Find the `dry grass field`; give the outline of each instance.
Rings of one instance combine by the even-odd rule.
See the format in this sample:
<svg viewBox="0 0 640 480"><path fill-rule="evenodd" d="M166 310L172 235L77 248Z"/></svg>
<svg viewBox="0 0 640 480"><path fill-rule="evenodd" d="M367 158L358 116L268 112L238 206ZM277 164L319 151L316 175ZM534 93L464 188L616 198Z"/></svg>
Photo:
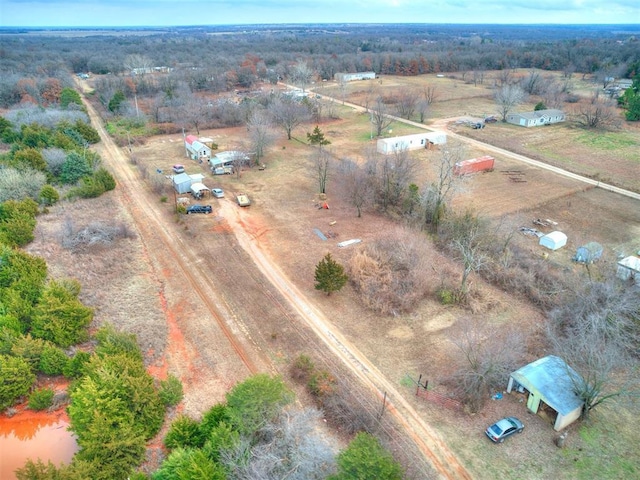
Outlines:
<svg viewBox="0 0 640 480"><path fill-rule="evenodd" d="M266 152L266 170L247 169L239 176L212 176L205 166L185 158L181 134L155 136L133 149L140 166L144 164L149 177L164 177L174 163L183 163L188 173L205 173L205 185L225 189L225 199L207 199L214 207L214 215L174 217L173 195L167 186L163 195L148 189L146 200L160 206L173 235L202 257L202 266L220 276L220 289L234 276L215 261L227 248L237 252L218 213L233 206L234 194L248 193L253 205L237 215L245 230L275 264L394 385L453 450L474 478L521 478L534 479L631 478L640 472L637 450L640 434L629 419L637 417L638 409L598 408L588 426L572 425L565 450L552 444L556 433L544 418L527 414L521 398L514 394L492 402L473 416L416 398L413 381L422 373L435 391L447 392L443 381L460 359L451 337L457 323L466 317L497 325L516 324L526 337L527 361L545 354L540 334L545 315L526 301L485 283L481 278L472 278L476 301L473 310L444 305L428 297L411 313L383 317L363 307L351 285L329 297L313 289L313 268L327 252L344 265L361 245L338 249L337 242L358 237L365 245L401 227L392 219L367 210L360 219L341 193L334 173L327 185L329 210L320 208L306 137L313 124L295 129L293 141L282 137ZM108 196L75 206L64 202L39 219L37 239L29 249L47 258L52 274L74 276L84 284L83 299L98 308L101 317L138 334L152 367L178 372L186 383L186 412L201 412L207 399L221 399L235 376L231 365L216 365L225 352L213 353L214 344L198 344L201 310L183 277L171 270L171 259L149 263L151 243L142 246L135 238L122 240L115 247L74 254L57 247L56 236L68 217L79 225L98 219L131 223L131 206L122 206ZM469 178L454 205L458 208L469 207L514 231L538 218L551 219L570 237L568 246L544 258L536 240L515 233L513 241L520 243L531 256L576 277L585 273L569 260L576 247L593 239L605 245L605 257L598 268L604 272L613 266L618 254L640 250L640 209L637 202L498 156L495 171ZM563 126L532 131L493 124L476 134L506 138L519 153L562 165L634 189L639 176L633 146L624 146L624 155L603 140L571 150L573 142L563 142L571 129ZM408 83L416 87L437 81L441 99L432 107L430 124L437 119L493 113L491 91L485 86L475 87L457 78L421 77L384 78L376 87L392 90ZM243 318L247 334L280 373L286 374L288 365L300 353L311 353L314 343L301 341L285 312L278 321L266 320L276 305L255 306L256 318ZM319 125L332 144L328 147L337 158L365 159L365 150L373 145L369 116L339 105L340 119ZM525 433L501 445L490 444L483 432L486 426L504 415L518 415L526 425ZM433 289L446 280L457 279L463 268L433 249ZM225 150L246 143L245 127L203 131ZM426 150L413 154L418 166L415 183L421 186L429 180L440 153ZM349 101L357 102L365 92L365 84L349 84ZM417 128L393 123L393 134L414 133ZM319 87L318 92L341 98L337 89L329 84ZM638 146L639 131L628 128L623 134ZM204 368L215 370L214 379L203 378L197 373ZM583 162L586 148L600 161ZM421 233L405 230L403 234L431 241ZM469 159L484 153L470 147L466 152ZM167 350L172 358L168 365L158 355ZM220 297L233 304L233 293L224 291ZM330 237L325 242L314 233L315 227ZM135 205L136 214L143 216L145 205ZM508 173L517 170L520 181L514 181ZM243 288L237 282L228 283L237 291ZM251 284L260 285L265 279L256 277Z"/></svg>

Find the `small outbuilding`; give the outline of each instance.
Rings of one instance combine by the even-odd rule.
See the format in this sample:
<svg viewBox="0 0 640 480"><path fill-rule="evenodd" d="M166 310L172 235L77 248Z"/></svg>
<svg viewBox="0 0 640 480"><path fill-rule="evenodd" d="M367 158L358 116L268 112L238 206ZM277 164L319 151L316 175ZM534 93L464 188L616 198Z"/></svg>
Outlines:
<svg viewBox="0 0 640 480"><path fill-rule="evenodd" d="M640 257L634 256L628 256L619 261L617 265L617 277L623 280L633 279L636 284L640 285Z"/></svg>
<svg viewBox="0 0 640 480"><path fill-rule="evenodd" d="M574 257L573 256L573 260L579 263L588 264L594 263L601 258L603 251L602 245L596 242L590 242L580 247L579 246Z"/></svg>
<svg viewBox="0 0 640 480"><path fill-rule="evenodd" d="M549 249L554 251L559 249L566 245L567 241L567 235L559 231L555 231L540 237L539 244Z"/></svg>
<svg viewBox="0 0 640 480"><path fill-rule="evenodd" d="M211 191L203 183L197 182L191 184L190 188L191 194L195 197L193 198L199 199L203 197L204 195L209 193Z"/></svg>
<svg viewBox="0 0 640 480"><path fill-rule="evenodd" d="M367 72L347 73L339 72L334 74L334 80L338 82L349 82L354 81L376 79L376 73L372 71Z"/></svg>
<svg viewBox="0 0 640 480"><path fill-rule="evenodd" d="M177 193L189 193L192 182L192 178L186 173L181 173L172 177L172 182L175 189Z"/></svg>
<svg viewBox="0 0 640 480"><path fill-rule="evenodd" d="M556 356L551 355L539 359L517 370L510 375L507 390L510 394L514 390L527 395L527 409L535 414L540 414L551 419L554 430L559 431L567 427L581 416L584 403L574 392L574 382L580 379L579 374L574 370L562 359Z"/></svg>

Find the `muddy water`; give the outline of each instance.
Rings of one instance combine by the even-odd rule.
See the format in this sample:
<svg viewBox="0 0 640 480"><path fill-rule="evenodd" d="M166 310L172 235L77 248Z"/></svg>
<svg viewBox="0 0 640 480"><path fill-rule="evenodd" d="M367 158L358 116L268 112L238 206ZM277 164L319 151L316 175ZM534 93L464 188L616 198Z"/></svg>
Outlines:
<svg viewBox="0 0 640 480"><path fill-rule="evenodd" d="M64 413L37 413L24 411L10 418L0 414L0 480L15 480L15 469L22 467L30 457L34 462L39 458L46 464L48 460L58 467L61 463L69 463L73 455L78 449L74 436L67 430L68 421Z"/></svg>

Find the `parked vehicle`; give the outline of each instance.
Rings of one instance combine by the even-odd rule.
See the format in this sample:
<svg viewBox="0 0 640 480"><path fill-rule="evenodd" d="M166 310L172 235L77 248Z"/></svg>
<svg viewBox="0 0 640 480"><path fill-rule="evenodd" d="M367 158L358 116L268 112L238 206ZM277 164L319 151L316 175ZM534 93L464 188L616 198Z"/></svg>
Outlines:
<svg viewBox="0 0 640 480"><path fill-rule="evenodd" d="M500 420L486 429L485 434L495 443L501 443L508 437L516 433L521 433L525 427L516 417L507 417Z"/></svg>
<svg viewBox="0 0 640 480"><path fill-rule="evenodd" d="M213 196L217 198L223 198L224 196L224 192L222 189L218 188L212 188L211 191Z"/></svg>
<svg viewBox="0 0 640 480"><path fill-rule="evenodd" d="M241 194L236 197L238 205L242 207L248 206L250 205L250 201L249 197L245 194Z"/></svg>
<svg viewBox="0 0 640 480"><path fill-rule="evenodd" d="M222 175L233 174L234 170L233 166L222 166L218 167L215 167L212 171L214 175Z"/></svg>
<svg viewBox="0 0 640 480"><path fill-rule="evenodd" d="M185 170L184 166L180 164L175 164L177 165L173 165L172 170L173 168L173 172L177 174L185 172Z"/></svg>
<svg viewBox="0 0 640 480"><path fill-rule="evenodd" d="M212 212L212 208L211 205L204 205L194 204L196 205L191 205L186 209L186 213L188 214L199 213L203 213L208 214Z"/></svg>

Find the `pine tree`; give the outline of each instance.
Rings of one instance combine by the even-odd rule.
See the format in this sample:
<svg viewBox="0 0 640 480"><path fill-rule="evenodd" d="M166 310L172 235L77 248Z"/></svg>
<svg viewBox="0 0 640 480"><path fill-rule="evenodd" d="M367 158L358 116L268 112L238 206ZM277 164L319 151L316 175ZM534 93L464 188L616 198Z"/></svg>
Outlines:
<svg viewBox="0 0 640 480"><path fill-rule="evenodd" d="M329 295L335 291L339 291L346 283L348 279L347 275L344 272L343 266L333 260L329 252L320 262L316 267L315 274L315 289L325 291Z"/></svg>
<svg viewBox="0 0 640 480"><path fill-rule="evenodd" d="M323 146L329 145L331 142L325 138L324 134L317 125L312 133L307 133L307 139L311 145L318 145L321 151Z"/></svg>

